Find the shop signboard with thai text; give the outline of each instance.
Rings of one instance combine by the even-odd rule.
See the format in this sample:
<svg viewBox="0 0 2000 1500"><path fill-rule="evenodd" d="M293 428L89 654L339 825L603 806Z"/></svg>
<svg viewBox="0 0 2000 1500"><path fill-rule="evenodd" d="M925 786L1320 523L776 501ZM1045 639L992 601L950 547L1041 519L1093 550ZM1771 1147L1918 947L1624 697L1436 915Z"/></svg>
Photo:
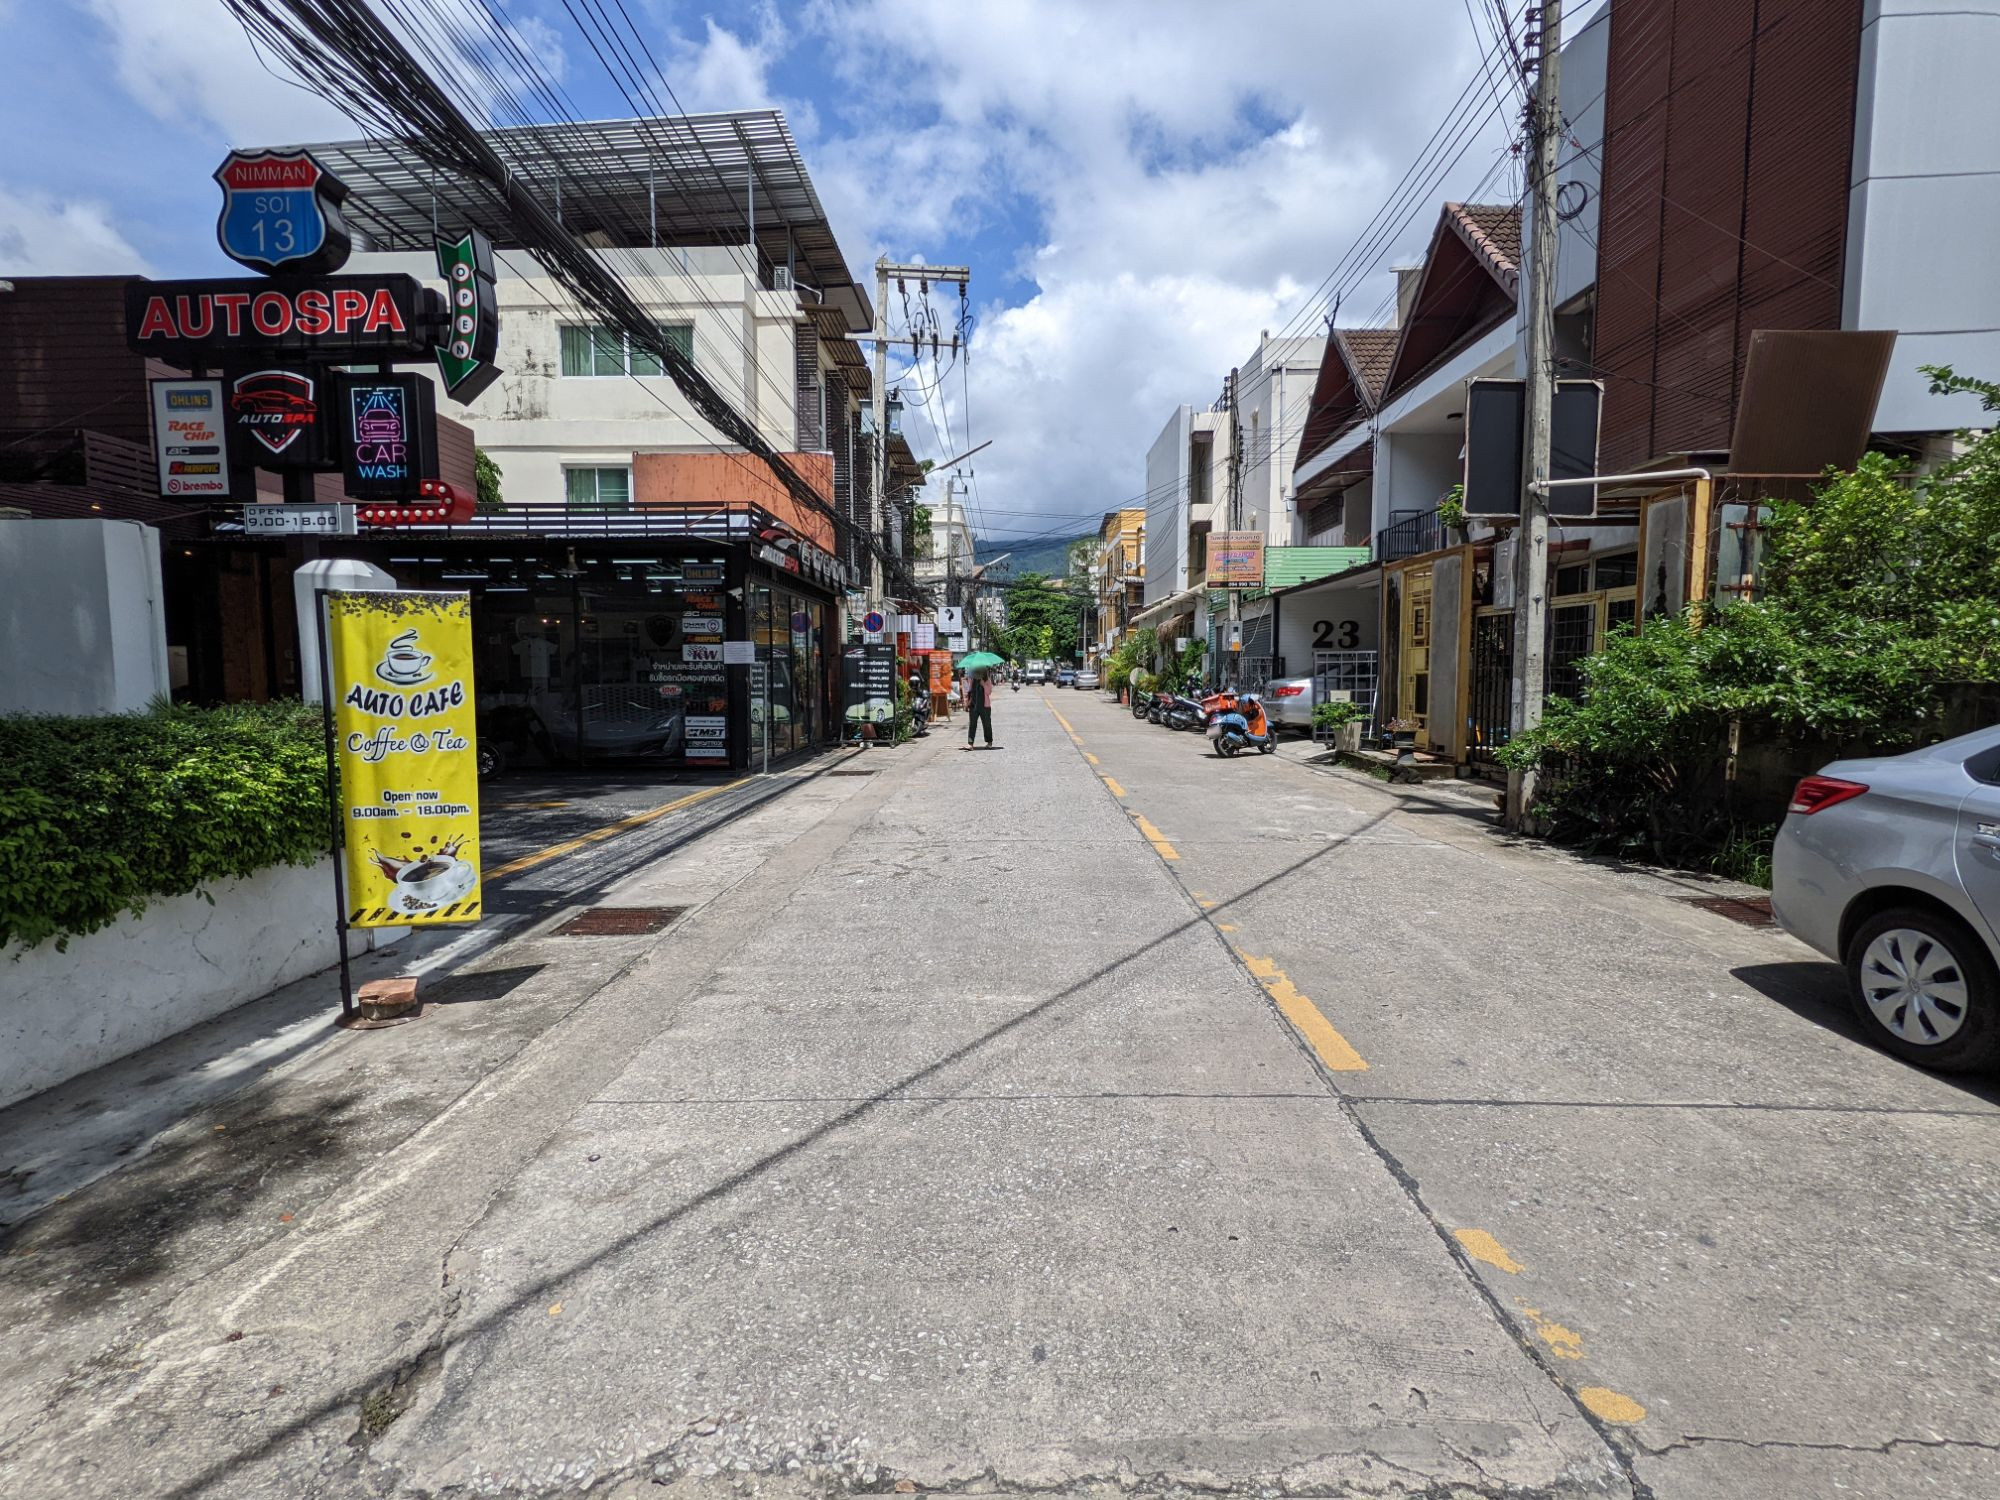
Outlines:
<svg viewBox="0 0 2000 1500"><path fill-rule="evenodd" d="M894 647L886 644L861 644L844 647L842 658L843 717L850 726L862 723L878 723L893 718L897 701L895 680L896 656Z"/></svg>
<svg viewBox="0 0 2000 1500"><path fill-rule="evenodd" d="M369 927L475 922L481 913L477 760L470 595L450 592L332 591L325 595L329 671L344 840L345 907L348 926Z"/></svg>
<svg viewBox="0 0 2000 1500"><path fill-rule="evenodd" d="M1217 532L1210 537L1207 553L1207 582L1209 586L1221 588L1261 588L1264 583L1265 562L1264 553L1265 538L1261 532Z"/></svg>

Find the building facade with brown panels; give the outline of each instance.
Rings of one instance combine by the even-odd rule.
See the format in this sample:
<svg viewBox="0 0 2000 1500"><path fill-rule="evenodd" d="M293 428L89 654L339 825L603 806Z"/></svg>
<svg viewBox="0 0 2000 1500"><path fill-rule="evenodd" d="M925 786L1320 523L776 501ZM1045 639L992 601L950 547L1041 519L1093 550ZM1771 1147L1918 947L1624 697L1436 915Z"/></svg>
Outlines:
<svg viewBox="0 0 2000 1500"><path fill-rule="evenodd" d="M1607 70L1593 367L1605 384L1600 462L1603 472L1624 472L1669 455L1728 448L1749 337L1757 329L1839 329L1864 7L1860 0L1623 0L1612 7Z"/></svg>

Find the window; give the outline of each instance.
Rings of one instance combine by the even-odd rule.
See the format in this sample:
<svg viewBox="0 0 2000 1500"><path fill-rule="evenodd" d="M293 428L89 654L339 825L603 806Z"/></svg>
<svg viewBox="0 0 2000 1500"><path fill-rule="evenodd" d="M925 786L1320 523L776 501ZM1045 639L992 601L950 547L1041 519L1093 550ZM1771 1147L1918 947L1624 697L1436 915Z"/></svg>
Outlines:
<svg viewBox="0 0 2000 1500"><path fill-rule="evenodd" d="M663 374L663 364L650 350L634 346L622 329L600 325L566 325L561 328L561 374L566 377L639 375L656 376ZM692 359L693 331L691 323L660 324L661 335L685 357Z"/></svg>
<svg viewBox="0 0 2000 1500"><path fill-rule="evenodd" d="M631 470L626 467L577 467L565 469L566 503L571 508L584 509L622 510L630 508L631 490Z"/></svg>
<svg viewBox="0 0 2000 1500"><path fill-rule="evenodd" d="M1635 586L1637 578L1638 561L1636 553L1625 553L1597 558L1595 565L1595 584L1598 589L1603 590Z"/></svg>

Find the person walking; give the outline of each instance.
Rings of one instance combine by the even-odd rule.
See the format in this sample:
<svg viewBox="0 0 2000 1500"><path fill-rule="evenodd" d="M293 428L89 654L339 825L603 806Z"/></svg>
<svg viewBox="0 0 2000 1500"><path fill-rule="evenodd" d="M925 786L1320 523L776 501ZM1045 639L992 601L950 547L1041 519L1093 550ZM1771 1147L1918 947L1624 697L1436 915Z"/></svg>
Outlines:
<svg viewBox="0 0 2000 1500"><path fill-rule="evenodd" d="M975 732L983 723L986 747L991 748L993 744L993 735L990 674L985 669L973 673L966 687L966 704L968 711L967 734L967 748L974 748Z"/></svg>

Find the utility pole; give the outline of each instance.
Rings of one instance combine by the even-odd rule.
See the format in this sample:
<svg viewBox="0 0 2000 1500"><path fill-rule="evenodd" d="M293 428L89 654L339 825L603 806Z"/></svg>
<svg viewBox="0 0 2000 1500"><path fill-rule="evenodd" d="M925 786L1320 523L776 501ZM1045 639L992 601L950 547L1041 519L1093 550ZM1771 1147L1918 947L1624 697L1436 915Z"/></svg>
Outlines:
<svg viewBox="0 0 2000 1500"><path fill-rule="evenodd" d="M1238 404L1239 367L1232 367L1225 388L1225 407L1229 420L1229 450L1227 480L1227 530L1233 534L1241 530L1241 491L1242 469L1241 434ZM1241 597L1239 588L1232 585L1227 588L1228 610L1228 628L1226 647L1231 657L1230 676L1233 681L1240 666L1241 620Z"/></svg>
<svg viewBox="0 0 2000 1500"><path fill-rule="evenodd" d="M1545 686L1548 570L1548 518L1545 485L1550 473L1555 362L1553 301L1559 236L1556 173L1562 129L1559 95L1561 0L1543 0L1539 8L1538 73L1528 121L1531 152L1531 254L1527 272L1525 429L1520 521L1515 531L1515 570L1510 737L1519 738L1542 720ZM1515 828L1525 826L1534 791L1533 772L1509 771L1506 822Z"/></svg>
<svg viewBox="0 0 2000 1500"><path fill-rule="evenodd" d="M870 492L867 530L871 539L867 597L870 608L879 609L884 597L884 575L878 548L884 532L887 453L887 307L888 263L885 257L877 257L876 335L874 345L874 377L872 390L873 442L871 453Z"/></svg>
<svg viewBox="0 0 2000 1500"><path fill-rule="evenodd" d="M891 263L881 256L877 262L877 296L875 306L873 408L874 425L873 464L870 478L869 529L878 542L885 535L888 455L887 353L890 343L911 345L914 354L928 346L935 361L947 348L955 359L962 353L960 338L955 330L948 340L935 331L925 335L913 329L900 336L890 337L887 299L892 278L901 292L914 279L927 298L930 283L953 284L963 289L969 284L970 267ZM869 599L872 606L881 604L884 595L883 576L879 558L871 551Z"/></svg>

